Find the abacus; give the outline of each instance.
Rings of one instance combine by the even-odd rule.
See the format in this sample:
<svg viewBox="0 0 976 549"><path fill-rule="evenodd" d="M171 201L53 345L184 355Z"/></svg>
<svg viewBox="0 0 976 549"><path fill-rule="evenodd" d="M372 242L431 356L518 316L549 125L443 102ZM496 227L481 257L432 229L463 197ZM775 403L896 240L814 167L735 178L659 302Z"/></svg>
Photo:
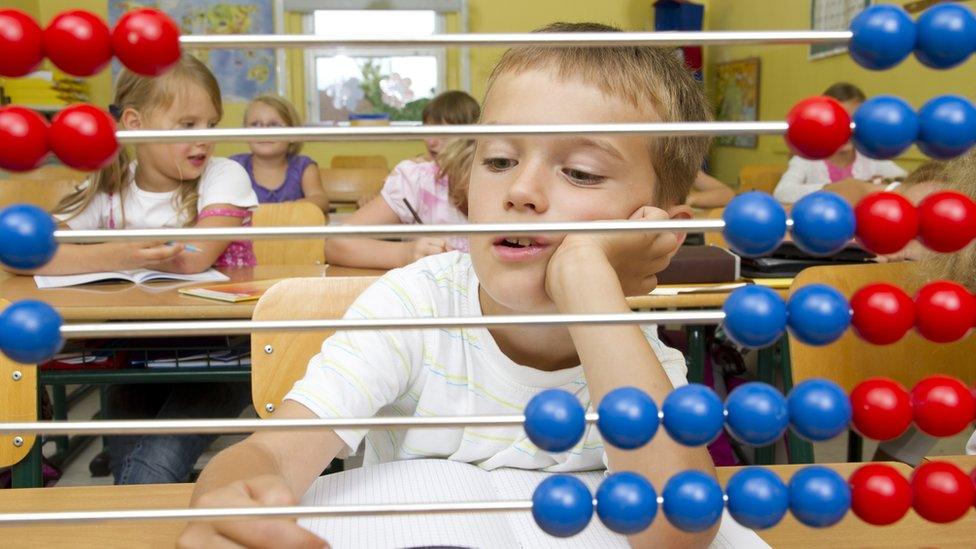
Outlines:
<svg viewBox="0 0 976 549"><path fill-rule="evenodd" d="M734 390L723 404L714 392L698 384L677 388L659 406L644 393L628 386L616 389L588 414L571 394L554 390L539 393L520 416L414 417L298 420L113 421L0 423L0 435L240 433L274 429L345 428L437 428L468 425L521 425L538 449L558 453L574 447L588 424L596 424L606 442L627 450L644 446L662 427L673 440L692 447L709 443L723 428L743 444L763 445L780 438L788 427L810 442L830 439L851 426L866 436L883 440L900 436L912 422L923 432L940 437L960 433L976 419L976 400L966 383L946 376L930 376L909 391L888 379L866 379L848 395L830 381L814 379L799 384L785 397L770 385L751 382ZM713 527L725 507L738 522L753 529L771 528L790 510L801 523L815 527L833 526L850 510L869 524L884 525L898 521L912 507L926 520L942 523L959 519L974 503L974 481L954 465L936 462L921 466L909 480L887 465L864 465L846 480L826 467L806 466L787 484L762 467L746 468L732 477L724 492L711 476L688 470L672 477L659 492L641 476L625 472L608 475L594 495L572 475L554 475L539 484L531 501L354 507L307 507L0 514L0 525L143 519L235 520L247 517L328 516L383 513L530 511L541 529L554 536L569 537L584 529L595 513L609 529L624 534L640 533L654 521L659 508L673 526L692 533ZM51 152L69 167L95 170L112 161L121 145L148 142L267 140L413 139L426 136L626 134L632 136L782 134L794 154L825 159L850 139L861 152L876 158L894 158L915 142L927 155L944 160L965 153L976 141L976 108L964 97L945 95L931 99L917 112L896 96L879 96L864 103L851 118L837 102L817 96L797 103L783 122L474 126L399 128L285 128L178 131L117 131L110 115L90 104L66 108L48 125L35 112L16 106L0 108L0 169L31 171ZM51 358L67 338L251 333L263 331L418 329L516 325L641 324L722 324L732 340L748 349L769 346L788 331L802 343L828 345L852 327L863 340L881 345L896 341L913 328L932 342L947 343L967 336L976 322L976 298L959 284L942 280L925 285L913 298L891 284L871 284L849 299L824 284L804 287L786 302L769 289L749 285L732 293L721 310L682 312L309 321L64 324L55 309L37 300L14 303L0 314L0 350L16 362L35 363ZM916 22L894 5L873 5L855 19L849 31L831 32L505 34L335 40L301 36L182 36L165 14L141 9L125 15L111 32L97 16L78 10L63 13L45 29L17 10L0 10L0 75L15 77L32 71L45 55L67 73L86 77L101 70L114 56L136 73L159 76L180 57L181 47L307 47L313 45L542 45L553 46L846 43L858 64L875 71L893 67L913 52L928 67L947 69L964 62L976 48L976 16L964 6L949 3L930 8ZM765 255L778 247L788 230L799 247L812 255L830 255L855 238L874 253L893 253L915 239L936 252L959 251L976 237L976 202L957 192L936 192L916 207L894 193L873 193L853 208L837 196L819 191L797 202L789 215L768 195L747 192L729 204L721 220L476 225L61 231L41 209L20 204L0 210L0 262L15 268L36 268L51 259L59 243L152 239L298 238L643 231L721 231L735 252L747 256Z"/></svg>

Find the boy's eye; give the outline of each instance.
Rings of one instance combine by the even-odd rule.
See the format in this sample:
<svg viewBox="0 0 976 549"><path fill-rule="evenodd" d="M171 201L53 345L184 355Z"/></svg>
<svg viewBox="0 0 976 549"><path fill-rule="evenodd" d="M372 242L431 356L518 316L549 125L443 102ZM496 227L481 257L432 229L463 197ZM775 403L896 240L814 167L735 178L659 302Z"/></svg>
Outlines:
<svg viewBox="0 0 976 549"><path fill-rule="evenodd" d="M583 184L594 184L599 183L605 180L604 176L597 175L571 168L564 168L563 173L568 177L575 182Z"/></svg>
<svg viewBox="0 0 976 549"><path fill-rule="evenodd" d="M215 122L210 122L207 124L207 128L209 129L213 129L217 127L217 123Z"/></svg>
<svg viewBox="0 0 976 549"><path fill-rule="evenodd" d="M491 171L497 172L512 168L517 165L517 161L513 159L503 158L487 158L483 160L483 165L487 167Z"/></svg>

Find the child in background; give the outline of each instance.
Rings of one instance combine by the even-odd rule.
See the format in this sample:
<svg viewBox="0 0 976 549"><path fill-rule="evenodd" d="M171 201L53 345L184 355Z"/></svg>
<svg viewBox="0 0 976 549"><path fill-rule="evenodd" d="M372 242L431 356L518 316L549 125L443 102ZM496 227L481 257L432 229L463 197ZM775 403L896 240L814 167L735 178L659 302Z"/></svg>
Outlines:
<svg viewBox="0 0 976 549"><path fill-rule="evenodd" d="M241 164L250 176L251 183L260 203L278 203L305 199L314 204L327 214L329 209L329 201L323 188L316 162L307 156L299 155L304 143L300 142L252 142L248 144L251 152L234 155L231 159ZM248 128L272 128L293 127L301 125L299 115L292 104L281 96L266 94L253 99L245 112L244 125Z"/></svg>
<svg viewBox="0 0 976 549"><path fill-rule="evenodd" d="M709 175L703 171L699 171L693 183L687 198L685 204L693 208L704 209L718 208L723 207L735 197L735 193L730 187L719 180Z"/></svg>
<svg viewBox="0 0 976 549"><path fill-rule="evenodd" d="M876 190L882 190L885 180L903 178L908 173L890 160L878 160L867 157L856 151L851 142L848 142L829 158L824 160L811 160L796 156L790 159L788 168L774 190L774 197L780 202L789 204L794 203L804 196L821 189L826 185L847 180L854 180L876 184ZM866 99L864 92L854 85L842 82L831 86L822 94L840 102L849 113L853 114Z"/></svg>
<svg viewBox="0 0 976 549"><path fill-rule="evenodd" d="M67 229L148 229L190 227L241 227L258 203L245 171L234 161L212 157L213 143L135 144L133 161L122 149L117 160L84 183L78 192L65 198L55 210L55 218ZM143 77L123 69L116 84L114 101L110 109L124 129L203 129L215 127L222 117L222 102L218 83L207 67L193 56L185 55L176 66L158 78ZM199 272L214 266L251 266L255 259L249 242L195 241L189 245L142 241L85 245L61 244L51 262L36 271L45 274L67 274L145 268L174 272ZM107 416L119 419L142 417L169 418L199 418L236 417L251 400L247 383L193 383L177 385L161 384L110 386ZM199 456L216 437L211 434L149 437L129 436L108 437L112 471L118 484L185 482Z"/></svg>
<svg viewBox="0 0 976 549"><path fill-rule="evenodd" d="M658 339L655 326L514 327L425 330L341 331L329 338L274 415L275 419L385 415L428 416L522 414L528 401L545 388L567 389L591 410L613 389L628 384L648 393L657 403L686 381L685 359ZM387 274L357 299L346 318L465 317L519 314L630 313L625 296L643 294L655 287L655 274L665 268L683 240L683 233L632 233L556 235L482 235L470 237L470 254L452 252L429 257ZM694 469L715 474L707 449L682 447L662 432L642 448L627 452L605 444L592 424L571 452L549 453L534 447L520 426L356 431L346 430L262 431L215 456L199 478L191 504L197 507L239 507L294 504L334 456L355 452L365 437L364 465L401 459L440 458L471 463L489 470L501 467L567 472L603 469L637 472L658 488L680 471ZM579 135L563 137L478 137L469 182L469 217L473 223L539 223L600 220L649 221L691 217L684 200L708 149L708 137L669 136L664 137ZM701 86L669 49L645 47L539 47L515 47L504 54L489 79L482 120L486 124L582 124L701 121L710 119L710 109ZM300 528L293 519L191 523L178 541L181 547L280 545L321 546L323 542ZM695 533L680 532L664 520L655 520L650 528L629 538L632 546L707 547L718 527ZM550 24L543 32L608 32L616 30L601 24Z"/></svg>
<svg viewBox="0 0 976 549"><path fill-rule="evenodd" d="M346 222L350 225L387 224L451 224L466 223L465 179L463 175L473 150L473 142L469 140L451 140L443 138L426 138L425 143L429 159L407 160L399 163L388 177L380 194L354 213ZM387 269L403 266L423 257L451 250L467 251L467 240L462 237L446 238L422 238L399 242L357 238L340 238L328 239L325 244L326 259L331 264L353 267ZM476 100L462 91L452 91L437 95L423 110L423 124L472 124L478 121L480 109Z"/></svg>

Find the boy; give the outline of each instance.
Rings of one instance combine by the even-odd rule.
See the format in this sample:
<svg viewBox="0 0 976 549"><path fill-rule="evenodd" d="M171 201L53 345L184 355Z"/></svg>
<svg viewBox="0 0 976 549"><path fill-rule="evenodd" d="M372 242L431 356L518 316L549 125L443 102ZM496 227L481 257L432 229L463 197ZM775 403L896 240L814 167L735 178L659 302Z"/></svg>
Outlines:
<svg viewBox="0 0 976 549"><path fill-rule="evenodd" d="M653 328L634 325L369 332L340 332L328 340L274 417L280 418L357 417L375 415L432 415L519 414L532 396L545 388L561 388L575 393L584 405L594 407L607 392L621 385L636 386L660 403L675 386L686 383L683 357L657 340ZM494 315L524 313L628 313L625 296L648 292L656 283L654 274L664 269L685 236L670 233L608 234L470 237L470 255L454 252L433 256L390 273L363 294L346 314L348 318ZM658 220L690 216L683 202L707 149L708 139L587 136L551 138L485 138L478 141L470 176L469 217L474 223L523 223L619 219ZM701 88L670 51L651 48L561 48L525 47L508 50L492 73L482 115L485 124L549 124L708 120L709 110ZM638 471L660 489L671 476L685 469L714 470L706 449L681 447L662 433L636 452L604 447L594 427L572 451L552 455L534 448L519 427L374 431L367 436L364 463L434 456L471 462L489 470L501 466L575 472L603 468ZM334 456L356 450L365 432L260 432L215 457L197 483L192 505L206 507L294 504ZM222 544L315 546L322 543L289 520L191 524L180 540L185 547ZM632 546L707 546L716 530L695 534L682 533L660 518L648 530L630 538ZM616 29L594 24L553 24L542 32L609 31Z"/></svg>

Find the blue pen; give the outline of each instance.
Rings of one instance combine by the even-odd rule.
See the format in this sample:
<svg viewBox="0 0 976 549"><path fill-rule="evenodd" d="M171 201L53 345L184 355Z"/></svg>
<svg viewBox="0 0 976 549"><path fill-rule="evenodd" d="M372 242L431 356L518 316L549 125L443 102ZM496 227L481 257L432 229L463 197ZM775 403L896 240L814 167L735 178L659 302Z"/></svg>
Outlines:
<svg viewBox="0 0 976 549"><path fill-rule="evenodd" d="M184 244L185 248L186 251L193 252L200 252L201 250L195 246L191 244ZM173 241L170 241L165 243L165 245L170 246L174 245L177 243Z"/></svg>

